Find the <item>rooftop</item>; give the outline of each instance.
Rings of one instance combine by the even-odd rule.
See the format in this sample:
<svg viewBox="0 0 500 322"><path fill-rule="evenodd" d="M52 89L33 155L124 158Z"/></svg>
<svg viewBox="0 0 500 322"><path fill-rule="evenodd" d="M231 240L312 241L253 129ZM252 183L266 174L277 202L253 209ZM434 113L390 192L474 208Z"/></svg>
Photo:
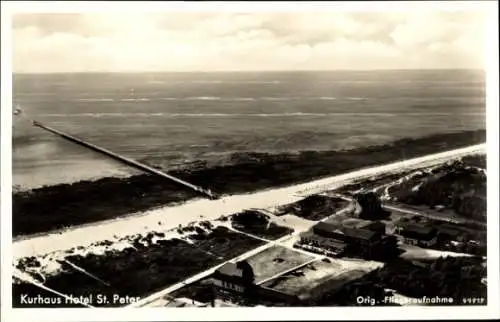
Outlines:
<svg viewBox="0 0 500 322"><path fill-rule="evenodd" d="M427 225L418 224L414 223L404 224L401 234L402 235L409 238L419 239L426 240L432 239L435 235L436 231L436 229Z"/></svg>
<svg viewBox="0 0 500 322"><path fill-rule="evenodd" d="M439 233L444 234L442 233L447 234L453 236L459 236L463 234L463 231L460 230L456 228L452 227L439 227L438 230Z"/></svg>
<svg viewBox="0 0 500 322"><path fill-rule="evenodd" d="M320 222L314 226L314 228L327 232L345 235L352 238L368 240L372 239L377 233L373 231L365 229L354 228L346 227L340 227L337 225L331 224L324 222Z"/></svg>
<svg viewBox="0 0 500 322"><path fill-rule="evenodd" d="M243 276L243 270L239 268L238 268L236 263L228 262L215 271L217 273L228 276L232 276L242 278Z"/></svg>
<svg viewBox="0 0 500 322"><path fill-rule="evenodd" d="M333 232L339 228L339 225L329 223L325 222L320 222L316 224L315 224L313 228L318 229L325 231Z"/></svg>
<svg viewBox="0 0 500 322"><path fill-rule="evenodd" d="M342 229L344 233L344 234L350 237L356 238L359 239L370 240L375 237L377 233L373 231L365 229L349 228L344 228Z"/></svg>
<svg viewBox="0 0 500 322"><path fill-rule="evenodd" d="M371 222L371 221L366 220L357 218L349 218L343 221L342 222L342 226L352 228L362 228L367 226L372 223Z"/></svg>
<svg viewBox="0 0 500 322"><path fill-rule="evenodd" d="M341 249L346 248L347 244L341 241L329 238L324 237L317 235L312 232L309 231L302 234L301 233L301 237L309 238L313 238L319 241L323 244L337 249Z"/></svg>

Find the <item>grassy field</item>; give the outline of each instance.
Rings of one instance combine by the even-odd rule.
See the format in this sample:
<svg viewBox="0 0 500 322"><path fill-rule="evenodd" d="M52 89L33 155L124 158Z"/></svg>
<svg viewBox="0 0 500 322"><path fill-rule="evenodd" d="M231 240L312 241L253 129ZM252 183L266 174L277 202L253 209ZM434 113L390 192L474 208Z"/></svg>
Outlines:
<svg viewBox="0 0 500 322"><path fill-rule="evenodd" d="M382 265L381 263L361 260L329 259L326 261L321 260L312 263L304 267L283 276L277 279L264 283L264 286L272 288L290 294L296 294L305 299L312 297L332 289L337 288L354 279L358 278Z"/></svg>
<svg viewBox="0 0 500 322"><path fill-rule="evenodd" d="M254 270L256 278L256 282L259 282L269 278L279 273L295 267L313 259L313 257L281 246L274 246L268 249L249 258L248 257L248 262Z"/></svg>
<svg viewBox="0 0 500 322"><path fill-rule="evenodd" d="M312 195L294 203L283 206L279 210L279 215L291 214L304 219L312 221L317 221L329 216L346 207L350 202L340 198L320 195Z"/></svg>
<svg viewBox="0 0 500 322"><path fill-rule="evenodd" d="M239 231L270 240L275 240L292 233L295 231L291 228L280 225L275 222L273 222L269 216L261 212L254 210L247 210L231 216L231 226Z"/></svg>

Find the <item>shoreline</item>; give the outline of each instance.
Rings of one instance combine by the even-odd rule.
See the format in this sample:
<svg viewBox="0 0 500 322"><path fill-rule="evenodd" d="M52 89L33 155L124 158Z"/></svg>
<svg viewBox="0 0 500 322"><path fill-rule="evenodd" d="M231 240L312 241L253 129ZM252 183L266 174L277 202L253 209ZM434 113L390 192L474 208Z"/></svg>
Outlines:
<svg viewBox="0 0 500 322"><path fill-rule="evenodd" d="M374 176L391 171L399 171L413 167L431 166L455 158L470 154L477 154L485 150L485 143L460 149L425 156L401 162L397 162L360 170L292 186L224 197L217 200L199 200L188 202L176 207L164 207L156 210L143 213L139 216L132 216L106 223L95 223L91 226L83 227L74 227L66 231L64 235L64 243L60 243L61 235L53 234L27 239L13 243L13 252L15 258L40 255L80 246L85 247L99 240L112 240L131 235L144 233L150 231L165 231L196 220L212 220L253 208L269 208L294 202L303 198L304 195L339 187L359 178ZM163 219L164 223L160 224Z"/></svg>
<svg viewBox="0 0 500 322"><path fill-rule="evenodd" d="M232 156L234 163L226 166L204 167L173 171L168 173L194 184L209 188L223 196L243 194L289 186L344 173L358 169L375 166L408 158L412 158L484 142L485 130L441 134L412 139L402 139L389 144L339 151L305 151L298 153L269 154L265 153L237 153ZM182 188L161 178L145 174L140 174L124 178L116 177L107 177L92 181L80 181L69 184L62 184L13 193L13 235L16 240L31 238L41 234L56 234L72 228L124 219L168 206L174 207L200 198L193 192Z"/></svg>

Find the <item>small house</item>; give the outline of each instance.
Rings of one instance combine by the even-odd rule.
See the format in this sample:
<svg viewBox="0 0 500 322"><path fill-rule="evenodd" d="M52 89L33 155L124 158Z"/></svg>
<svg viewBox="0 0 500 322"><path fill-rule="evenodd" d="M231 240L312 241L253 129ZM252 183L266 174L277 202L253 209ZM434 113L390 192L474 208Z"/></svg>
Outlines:
<svg viewBox="0 0 500 322"><path fill-rule="evenodd" d="M216 293L224 295L228 295L230 293L244 293L249 288L253 286L254 280L254 275L253 270L249 264L245 261L236 263L228 262L215 271L212 277Z"/></svg>

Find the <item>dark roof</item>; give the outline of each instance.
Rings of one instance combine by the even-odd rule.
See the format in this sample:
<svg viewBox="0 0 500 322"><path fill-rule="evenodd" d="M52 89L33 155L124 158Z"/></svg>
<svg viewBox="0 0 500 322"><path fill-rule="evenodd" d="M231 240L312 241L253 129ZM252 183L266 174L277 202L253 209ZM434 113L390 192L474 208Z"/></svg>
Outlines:
<svg viewBox="0 0 500 322"><path fill-rule="evenodd" d="M370 240L376 236L378 234L374 231L372 231L367 229L347 228L342 228L343 233L348 236L352 238L367 240Z"/></svg>
<svg viewBox="0 0 500 322"><path fill-rule="evenodd" d="M446 229L456 230L459 231L461 230L459 226L445 222L446 223L444 223L440 225L439 224L439 229L445 228Z"/></svg>
<svg viewBox="0 0 500 322"><path fill-rule="evenodd" d="M243 276L243 270L239 268L238 268L236 263L229 262L217 269L215 273L217 274L242 278Z"/></svg>
<svg viewBox="0 0 500 322"><path fill-rule="evenodd" d="M373 231L365 229L352 228L344 227L340 227L337 225L331 224L324 222L320 222L314 226L314 228L327 232L331 233L342 234L352 238L368 240L372 239L377 233Z"/></svg>
<svg viewBox="0 0 500 322"><path fill-rule="evenodd" d="M314 239L323 244L334 248L341 249L345 248L348 245L342 241L324 237L315 234L310 232L306 232L301 235L303 237Z"/></svg>
<svg viewBox="0 0 500 322"><path fill-rule="evenodd" d="M374 230L382 228L385 229L385 225L386 226L383 222L377 221L373 221L375 222L371 222L362 227L359 228L361 228L369 230Z"/></svg>
<svg viewBox="0 0 500 322"><path fill-rule="evenodd" d="M357 218L350 218L343 220L339 226L354 228L364 228L370 224L372 222L371 221L363 219Z"/></svg>
<svg viewBox="0 0 500 322"><path fill-rule="evenodd" d="M327 239L323 241L324 244L330 247L341 250L345 249L348 246L344 242L335 240Z"/></svg>
<svg viewBox="0 0 500 322"><path fill-rule="evenodd" d="M429 240L433 238L435 236L436 230L435 228L429 226L416 224L407 224L403 226L403 230L401 231L401 235L409 238L425 240Z"/></svg>
<svg viewBox="0 0 500 322"><path fill-rule="evenodd" d="M442 233L447 234L451 236L459 236L463 234L463 232L458 229L450 227L439 227L438 230L439 233L444 234Z"/></svg>
<svg viewBox="0 0 500 322"><path fill-rule="evenodd" d="M332 232L338 229L338 225L331 224L331 223L324 222L320 222L315 225L314 226L315 229L324 230L322 231Z"/></svg>

